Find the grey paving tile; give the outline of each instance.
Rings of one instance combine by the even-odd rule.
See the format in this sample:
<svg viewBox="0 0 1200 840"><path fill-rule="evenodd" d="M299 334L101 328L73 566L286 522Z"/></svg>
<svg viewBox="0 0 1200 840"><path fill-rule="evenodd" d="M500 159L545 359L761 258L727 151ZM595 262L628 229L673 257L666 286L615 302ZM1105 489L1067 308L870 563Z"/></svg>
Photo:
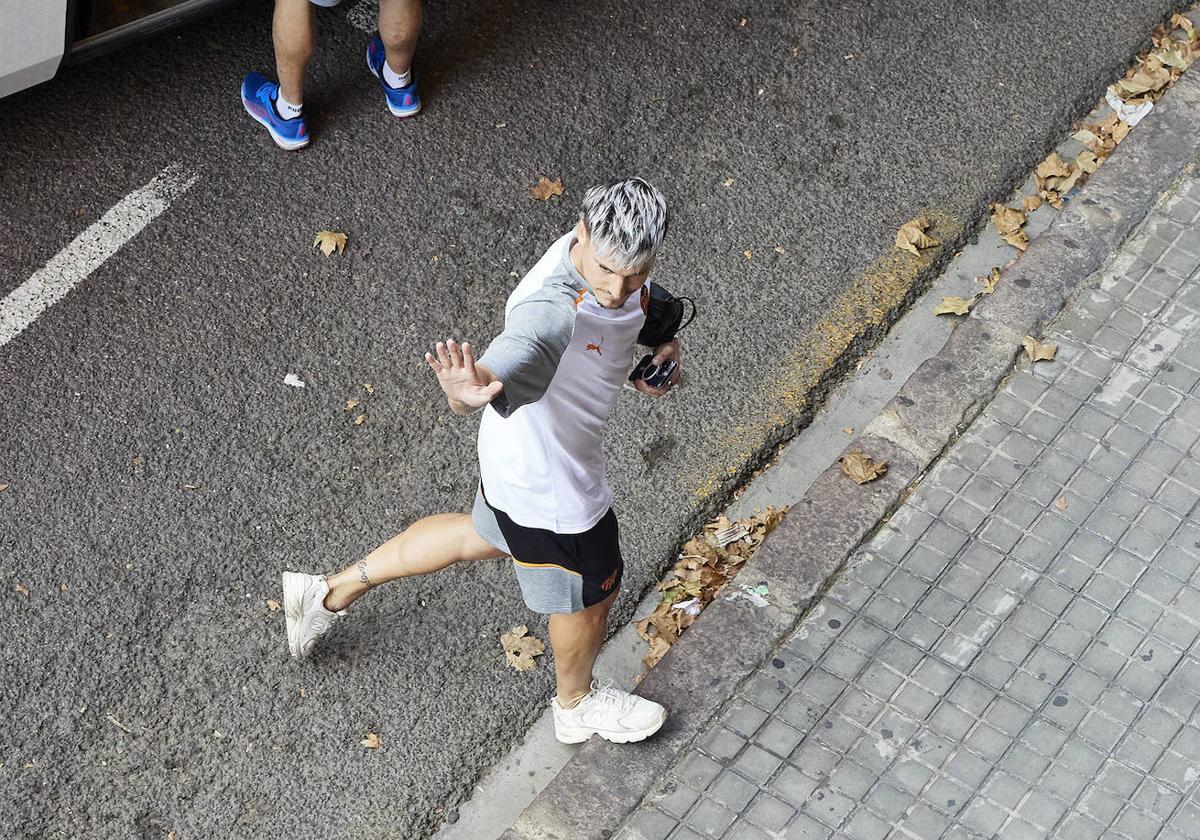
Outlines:
<svg viewBox="0 0 1200 840"><path fill-rule="evenodd" d="M830 588L817 614L745 684L713 730L702 737L620 837L636 838L931 838L1099 838L1200 840L1200 727L1193 723L1200 706L1200 521L1200 284L1183 280L1200 267L1200 180L1150 215L1148 225L1132 241L1142 256L1126 249L1047 336L1061 344L1055 363L1019 366L999 394Z"/></svg>

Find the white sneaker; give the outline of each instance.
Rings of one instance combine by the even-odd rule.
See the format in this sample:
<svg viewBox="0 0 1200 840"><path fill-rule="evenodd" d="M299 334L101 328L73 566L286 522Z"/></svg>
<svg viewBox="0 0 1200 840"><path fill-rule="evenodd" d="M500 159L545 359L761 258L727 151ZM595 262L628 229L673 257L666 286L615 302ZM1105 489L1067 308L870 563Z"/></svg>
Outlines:
<svg viewBox="0 0 1200 840"><path fill-rule="evenodd" d="M666 720L666 709L656 702L613 688L610 680L602 688L593 682L591 691L572 708L564 709L554 697L552 703L556 738L559 742L569 744L584 742L594 734L614 743L626 743L640 741L657 732Z"/></svg>
<svg viewBox="0 0 1200 840"><path fill-rule="evenodd" d="M293 658L307 657L318 639L332 627L338 618L347 615L347 610L333 612L325 608L323 603L329 589L324 576L290 572L285 572L281 574L284 598L284 605L289 650Z"/></svg>

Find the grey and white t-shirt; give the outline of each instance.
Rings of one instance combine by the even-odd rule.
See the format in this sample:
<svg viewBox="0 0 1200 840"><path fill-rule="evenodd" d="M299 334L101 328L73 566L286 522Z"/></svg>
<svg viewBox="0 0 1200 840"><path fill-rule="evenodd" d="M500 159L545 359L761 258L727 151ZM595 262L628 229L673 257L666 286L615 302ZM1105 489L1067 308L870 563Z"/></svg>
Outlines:
<svg viewBox="0 0 1200 840"><path fill-rule="evenodd" d="M630 370L639 333L645 321L645 293L632 295L621 309L605 309L595 300L570 258L573 232L557 240L511 294L506 305L505 328L479 360L504 383L504 391L484 412L477 441L482 482L488 501L518 524L566 534L587 531L603 517L611 505L612 494L605 477L602 436L606 422Z"/></svg>

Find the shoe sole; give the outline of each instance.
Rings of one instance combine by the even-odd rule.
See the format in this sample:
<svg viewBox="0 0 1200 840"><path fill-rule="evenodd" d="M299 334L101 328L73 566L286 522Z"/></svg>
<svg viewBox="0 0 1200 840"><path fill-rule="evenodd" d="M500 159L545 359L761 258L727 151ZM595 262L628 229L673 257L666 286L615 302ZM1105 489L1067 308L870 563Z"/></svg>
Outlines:
<svg viewBox="0 0 1200 840"><path fill-rule="evenodd" d="M565 729L555 728L556 739L562 744L576 744L586 742L593 735L597 735L605 740L615 743L630 743L642 741L658 732L665 723L666 717L665 712L656 723L642 730L626 731L608 731L593 729Z"/></svg>
<svg viewBox="0 0 1200 840"><path fill-rule="evenodd" d="M283 607L285 615L288 649L291 656L297 659L301 658L299 650L299 630L295 616L299 616L302 611L303 595L307 586L305 576L294 572L284 572L281 576L283 592Z"/></svg>
<svg viewBox="0 0 1200 840"><path fill-rule="evenodd" d="M242 101L244 109L248 115L261 125L267 129L272 139L279 148L286 150L297 150L306 147L309 143L310 138L306 137L301 140L290 140L278 134L268 120L252 110L249 104L243 96Z"/></svg>
<svg viewBox="0 0 1200 840"><path fill-rule="evenodd" d="M385 92L385 99L389 111L393 116L401 118L415 116L421 111L422 103L418 103L415 108L408 110L398 110L393 107ZM376 72L370 61L370 55L368 51L366 58L366 63L369 71L381 86L386 85Z"/></svg>

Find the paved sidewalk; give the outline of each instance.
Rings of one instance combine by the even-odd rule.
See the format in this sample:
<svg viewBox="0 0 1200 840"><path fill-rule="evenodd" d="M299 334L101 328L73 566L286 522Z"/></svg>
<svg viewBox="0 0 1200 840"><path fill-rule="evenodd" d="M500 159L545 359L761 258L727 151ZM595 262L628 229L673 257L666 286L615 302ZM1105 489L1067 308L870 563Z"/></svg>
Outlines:
<svg viewBox="0 0 1200 840"><path fill-rule="evenodd" d="M1060 345L1054 363L1021 363L992 402L880 532L857 553L794 635L770 657L617 834L618 840L917 837L1200 839L1200 721L1192 715L1200 701L1200 323L1200 181L1193 174L1160 205L1044 338Z"/></svg>

